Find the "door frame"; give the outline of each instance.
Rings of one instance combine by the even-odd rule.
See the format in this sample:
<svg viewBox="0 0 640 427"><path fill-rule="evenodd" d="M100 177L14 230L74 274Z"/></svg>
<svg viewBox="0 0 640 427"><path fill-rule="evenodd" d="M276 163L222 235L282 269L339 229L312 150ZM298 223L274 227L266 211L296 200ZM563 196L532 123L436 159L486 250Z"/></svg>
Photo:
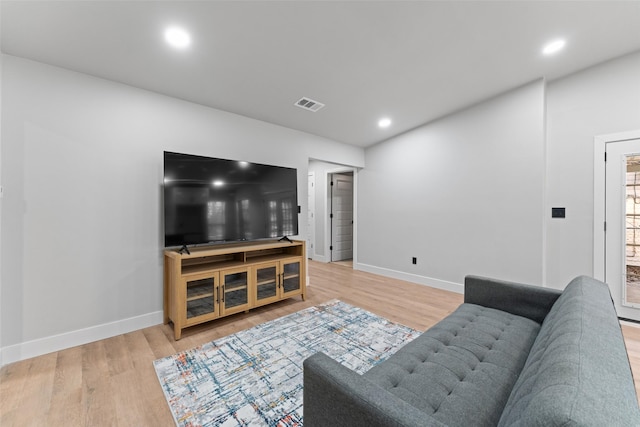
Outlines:
<svg viewBox="0 0 640 427"><path fill-rule="evenodd" d="M336 236L334 232L334 191L337 187L333 184L336 178L334 175L351 176L351 201L352 205L351 214L352 218L351 225L351 250L352 254L351 261L353 258L353 247L354 237L353 233L355 222L355 216L353 206L355 197L354 186L354 174L350 171L348 172L333 172L328 178L328 199L327 199L329 215L329 228L330 226L329 234L330 238L329 240L330 248L334 246L334 239ZM329 252L329 262L334 262L333 256L335 251L331 250Z"/></svg>
<svg viewBox="0 0 640 427"><path fill-rule="evenodd" d="M315 201L316 193L316 177L314 171L308 171L307 180L308 187L310 182L314 183L313 184L313 189L311 192L308 188L307 201L308 204L307 209L307 221L310 212L312 214L313 218L310 228L311 229L307 229L307 239L308 244L306 250L307 254L307 258L314 260L316 256L315 252L316 238L316 223L315 225L316 211Z"/></svg>
<svg viewBox="0 0 640 427"><path fill-rule="evenodd" d="M606 147L607 143L621 142L629 140L640 139L640 130L631 131L594 136L594 209L593 234L594 238L593 243L593 277L599 280L605 281L605 274L606 252L605 247L606 243L605 222L606 218L605 214L606 210L606 165L605 161Z"/></svg>
<svg viewBox="0 0 640 427"><path fill-rule="evenodd" d="M326 262L331 262L331 253L330 249L331 241L331 224L329 216L331 212L331 189L330 185L331 175L338 173L353 173L353 219L354 223L352 240L353 238L353 269L356 269L357 261L357 221L358 215L357 198L358 168L345 166L334 169L326 170L325 175L326 188L325 201L326 208L325 211L324 227L325 245L324 250Z"/></svg>

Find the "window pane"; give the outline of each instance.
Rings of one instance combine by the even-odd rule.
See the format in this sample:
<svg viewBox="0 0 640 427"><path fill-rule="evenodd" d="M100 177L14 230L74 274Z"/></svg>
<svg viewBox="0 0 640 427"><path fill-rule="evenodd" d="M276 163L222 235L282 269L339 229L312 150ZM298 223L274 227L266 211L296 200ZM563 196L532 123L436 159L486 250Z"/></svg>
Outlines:
<svg viewBox="0 0 640 427"><path fill-rule="evenodd" d="M627 156L626 191L626 200L625 204L626 216L626 246L625 250L626 254L625 260L626 264L626 302L634 304L640 304L640 155Z"/></svg>

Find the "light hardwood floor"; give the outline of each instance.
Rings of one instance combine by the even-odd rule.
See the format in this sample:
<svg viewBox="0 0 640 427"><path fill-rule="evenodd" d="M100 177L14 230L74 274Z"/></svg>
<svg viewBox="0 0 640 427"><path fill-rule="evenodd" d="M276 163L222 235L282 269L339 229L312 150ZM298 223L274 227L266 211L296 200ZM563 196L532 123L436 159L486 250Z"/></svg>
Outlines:
<svg viewBox="0 0 640 427"><path fill-rule="evenodd" d="M336 298L419 330L425 330L454 310L462 301L462 295L358 271L339 265L308 262L310 282L306 301L295 298L185 330L181 340L174 342L170 325L160 325L8 365L0 369L0 426L172 426L173 421L152 365L152 361L305 308ZM640 328L632 325L622 325L635 378L640 379ZM636 381L636 389L640 391L640 382Z"/></svg>

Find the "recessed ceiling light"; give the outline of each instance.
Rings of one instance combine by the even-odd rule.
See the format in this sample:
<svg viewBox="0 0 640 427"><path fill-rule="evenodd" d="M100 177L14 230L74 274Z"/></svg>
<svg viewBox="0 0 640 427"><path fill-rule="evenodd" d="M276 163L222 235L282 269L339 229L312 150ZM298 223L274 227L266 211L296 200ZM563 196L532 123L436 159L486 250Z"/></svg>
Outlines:
<svg viewBox="0 0 640 427"><path fill-rule="evenodd" d="M213 186L217 187L221 187L225 185L224 181L220 180L216 180L212 182Z"/></svg>
<svg viewBox="0 0 640 427"><path fill-rule="evenodd" d="M189 46L191 42L191 38L189 34L183 29L176 27L171 27L166 30L164 34L165 36L165 40L172 46L178 48L185 48Z"/></svg>
<svg viewBox="0 0 640 427"><path fill-rule="evenodd" d="M555 53L561 50L565 47L566 43L566 41L562 39L558 39L551 42L545 45L542 51L544 55L550 55Z"/></svg>
<svg viewBox="0 0 640 427"><path fill-rule="evenodd" d="M378 126L382 128L386 128L390 126L391 124L391 120L388 118L383 118L379 120L378 125Z"/></svg>

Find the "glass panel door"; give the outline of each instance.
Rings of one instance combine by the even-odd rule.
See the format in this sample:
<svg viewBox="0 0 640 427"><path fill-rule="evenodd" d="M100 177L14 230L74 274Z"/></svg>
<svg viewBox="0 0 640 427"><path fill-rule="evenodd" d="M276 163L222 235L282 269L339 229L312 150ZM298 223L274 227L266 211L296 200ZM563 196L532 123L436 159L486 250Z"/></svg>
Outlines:
<svg viewBox="0 0 640 427"><path fill-rule="evenodd" d="M223 272L222 277L222 286L221 307L223 315L248 309L249 305L248 282L248 271L245 269L241 271L236 270L234 271Z"/></svg>
<svg viewBox="0 0 640 427"><path fill-rule="evenodd" d="M283 286L283 290L285 294L292 292L301 291L301 281L302 279L300 275L300 262L291 262L289 263L283 263L283 278L282 282Z"/></svg>
<svg viewBox="0 0 640 427"><path fill-rule="evenodd" d="M186 317L187 321L194 318L204 316L215 317L216 313L215 300L215 277L207 277L207 278L188 280L186 283L186 289L187 293L186 298Z"/></svg>
<svg viewBox="0 0 640 427"><path fill-rule="evenodd" d="M278 277L277 264L272 265L256 267L256 305L259 305L278 299Z"/></svg>
<svg viewBox="0 0 640 427"><path fill-rule="evenodd" d="M605 180L605 246L604 281L609 285L618 316L640 321L640 179L640 139L632 139L609 142L606 145Z"/></svg>
<svg viewBox="0 0 640 427"><path fill-rule="evenodd" d="M631 305L636 305L640 306L640 155L628 155L626 158L626 171L625 175L626 187L625 210L625 263L626 277L624 293L624 303Z"/></svg>

